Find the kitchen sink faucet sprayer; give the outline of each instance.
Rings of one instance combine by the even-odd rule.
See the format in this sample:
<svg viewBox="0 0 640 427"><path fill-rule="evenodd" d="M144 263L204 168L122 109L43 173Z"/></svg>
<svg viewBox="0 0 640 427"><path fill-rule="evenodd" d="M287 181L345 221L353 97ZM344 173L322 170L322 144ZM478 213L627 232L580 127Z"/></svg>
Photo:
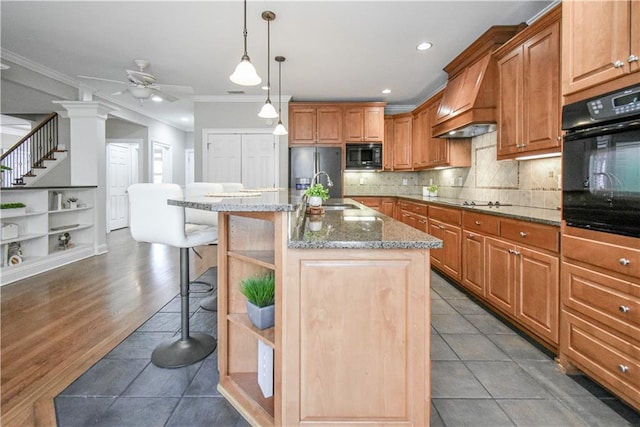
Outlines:
<svg viewBox="0 0 640 427"><path fill-rule="evenodd" d="M322 174L326 175L327 179L327 183L328 187L333 187L334 184L333 183L329 175L324 171L320 171L314 175L311 181L311 186L313 186L316 182L317 177Z"/></svg>

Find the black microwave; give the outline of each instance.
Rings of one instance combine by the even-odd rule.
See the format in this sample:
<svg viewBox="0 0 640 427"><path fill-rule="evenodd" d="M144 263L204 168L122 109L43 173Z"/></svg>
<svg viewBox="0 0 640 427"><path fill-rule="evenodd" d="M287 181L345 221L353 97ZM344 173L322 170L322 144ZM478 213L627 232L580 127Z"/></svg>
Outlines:
<svg viewBox="0 0 640 427"><path fill-rule="evenodd" d="M382 143L371 143L369 144L346 144L346 156L345 169L353 171L359 170L363 171L380 170L383 168L382 159L383 154Z"/></svg>

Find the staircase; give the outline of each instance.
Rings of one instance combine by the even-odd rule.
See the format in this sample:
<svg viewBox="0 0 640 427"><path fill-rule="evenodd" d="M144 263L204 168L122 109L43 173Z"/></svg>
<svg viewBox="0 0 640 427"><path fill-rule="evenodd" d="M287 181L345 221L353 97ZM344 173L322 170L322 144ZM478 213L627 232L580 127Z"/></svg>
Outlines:
<svg viewBox="0 0 640 427"><path fill-rule="evenodd" d="M67 153L63 146L58 145L58 114L54 112L48 116L30 132L0 157L0 164L2 168L2 187L17 187L33 185L54 168L58 164L67 157Z"/></svg>

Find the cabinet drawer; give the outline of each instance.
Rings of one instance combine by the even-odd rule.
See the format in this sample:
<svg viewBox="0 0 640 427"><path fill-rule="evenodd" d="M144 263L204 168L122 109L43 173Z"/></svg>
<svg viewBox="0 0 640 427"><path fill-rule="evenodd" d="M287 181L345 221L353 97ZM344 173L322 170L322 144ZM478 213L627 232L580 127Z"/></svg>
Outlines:
<svg viewBox="0 0 640 427"><path fill-rule="evenodd" d="M562 299L564 305L588 316L613 328L620 333L632 337L640 337L640 285L582 268L565 262L563 266Z"/></svg>
<svg viewBox="0 0 640 427"><path fill-rule="evenodd" d="M481 214L473 212L463 211L463 220L464 228L468 230L472 230L494 235L499 235L500 225L500 219L495 216Z"/></svg>
<svg viewBox="0 0 640 427"><path fill-rule="evenodd" d="M573 363L637 408L640 408L640 364L638 360L640 349L636 344L619 338L600 327L570 313L564 312L562 349Z"/></svg>
<svg viewBox="0 0 640 427"><path fill-rule="evenodd" d="M628 247L566 235L563 235L563 257L583 262L615 272L638 278L640 278L640 249Z"/></svg>
<svg viewBox="0 0 640 427"><path fill-rule="evenodd" d="M429 218L441 221L448 224L461 226L462 222L461 218L463 213L459 210L445 208L431 205L429 208Z"/></svg>
<svg viewBox="0 0 640 427"><path fill-rule="evenodd" d="M428 209L427 205L410 202L405 201L401 201L397 203L400 205L401 209L415 213L423 216L427 216Z"/></svg>
<svg viewBox="0 0 640 427"><path fill-rule="evenodd" d="M520 221L501 220L500 232L501 236L524 245L530 245L555 252L559 252L559 228Z"/></svg>

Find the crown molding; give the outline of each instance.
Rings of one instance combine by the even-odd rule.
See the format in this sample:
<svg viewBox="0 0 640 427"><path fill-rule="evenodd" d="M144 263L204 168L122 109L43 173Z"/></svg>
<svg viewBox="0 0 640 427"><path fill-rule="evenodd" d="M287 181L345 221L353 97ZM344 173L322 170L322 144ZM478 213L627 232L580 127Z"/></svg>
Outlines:
<svg viewBox="0 0 640 427"><path fill-rule="evenodd" d="M399 105L389 105L385 106L385 114L397 114L404 113L412 111L416 108L416 105L401 105L397 104Z"/></svg>
<svg viewBox="0 0 640 427"><path fill-rule="evenodd" d="M193 102L202 103L264 103L266 98L265 96L246 95L198 95L190 97ZM290 102L291 96L289 95L282 95L282 102ZM275 105L278 101L277 97L272 98L272 103Z"/></svg>
<svg viewBox="0 0 640 427"><path fill-rule="evenodd" d="M15 53L4 48L0 48L0 54L3 61L6 60L36 73L73 87L78 88L80 84L80 82L66 75Z"/></svg>

